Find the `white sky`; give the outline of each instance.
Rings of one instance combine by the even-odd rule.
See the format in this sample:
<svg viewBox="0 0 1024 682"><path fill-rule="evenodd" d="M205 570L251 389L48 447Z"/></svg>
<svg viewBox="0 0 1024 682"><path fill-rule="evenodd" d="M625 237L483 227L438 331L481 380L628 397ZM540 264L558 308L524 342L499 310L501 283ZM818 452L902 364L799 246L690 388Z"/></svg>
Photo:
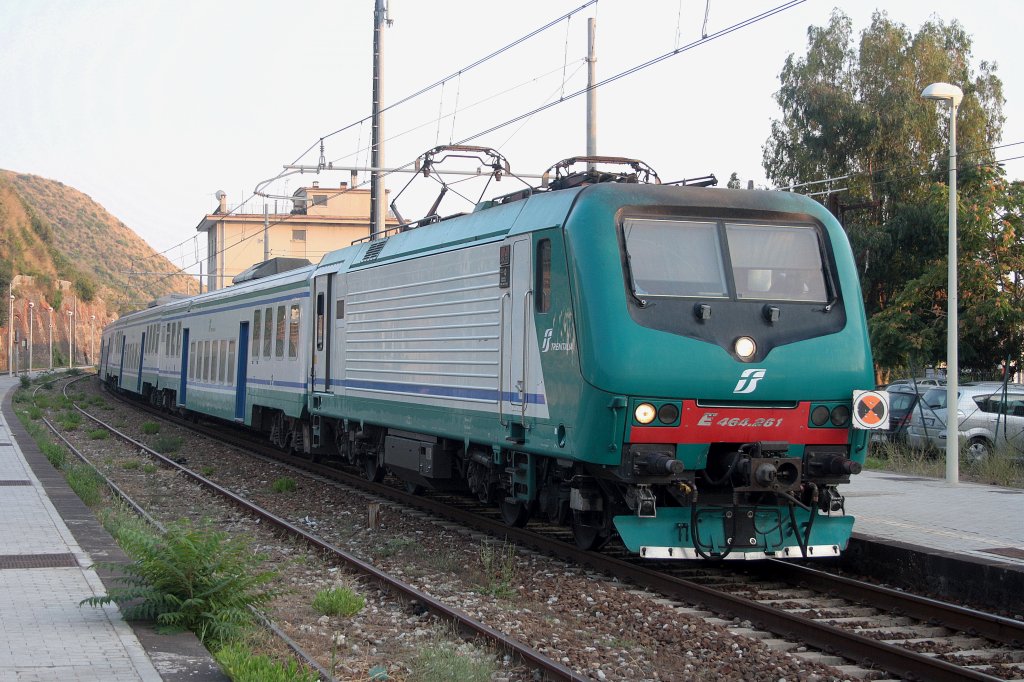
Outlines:
<svg viewBox="0 0 1024 682"><path fill-rule="evenodd" d="M84 191L160 251L186 240L187 244L166 254L178 265L193 266L195 225L216 206L215 191L225 189L232 207L325 135L370 114L373 0L325 0L221 2L194 0L5 0L0 5L0 168L49 177ZM806 53L808 25L824 25L836 5L852 18L856 34L866 27L876 6L914 32L933 13L947 22L957 17L974 40L975 68L980 60L997 61L1006 99L1003 143L1024 142L1024 72L1019 32L1024 6L1013 0L894 0L873 2L809 0L775 16L682 53L598 90L598 153L643 159L666 181L715 173L723 186L732 171L763 185L762 148L778 110L773 98L786 55ZM597 73L601 80L700 39L706 4L699 0L602 0L541 35L386 115L386 166L404 165L429 148L465 138L586 86L586 17L597 17ZM385 30L384 105L441 79L583 4L584 0L520 0L516 2L392 0L393 26ZM498 148L520 173L538 173L563 158L585 154L585 98L581 96L470 143ZM781 4L783 0L709 1L708 35ZM339 165L367 164L368 123L327 139L325 158ZM270 189L285 195L317 178L324 187L349 179L347 171L279 180ZM398 206L407 219L422 216L431 198L414 191ZM1024 158L1005 163L1010 179L1024 178ZM387 182L392 195L408 181L409 175L394 175ZM1022 144L997 151L997 159L1024 155ZM316 149L301 160L315 165L320 151ZM517 187L502 181L502 194Z"/></svg>

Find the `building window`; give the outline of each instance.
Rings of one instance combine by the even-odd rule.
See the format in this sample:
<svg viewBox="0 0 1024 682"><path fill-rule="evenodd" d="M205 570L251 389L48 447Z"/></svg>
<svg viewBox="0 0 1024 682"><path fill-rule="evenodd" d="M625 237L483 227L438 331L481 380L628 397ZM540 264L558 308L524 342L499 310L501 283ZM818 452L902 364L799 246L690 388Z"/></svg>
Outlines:
<svg viewBox="0 0 1024 682"><path fill-rule="evenodd" d="M292 241L297 241L306 242L306 229L292 229Z"/></svg>
<svg viewBox="0 0 1024 682"><path fill-rule="evenodd" d="M326 206L328 199L327 195L321 194L312 194L313 206Z"/></svg>

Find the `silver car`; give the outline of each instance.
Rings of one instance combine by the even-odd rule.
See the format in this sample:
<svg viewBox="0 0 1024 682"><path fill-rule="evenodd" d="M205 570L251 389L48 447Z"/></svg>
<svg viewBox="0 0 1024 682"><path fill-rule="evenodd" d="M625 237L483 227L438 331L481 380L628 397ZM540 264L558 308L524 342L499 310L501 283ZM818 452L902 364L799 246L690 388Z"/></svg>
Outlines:
<svg viewBox="0 0 1024 682"><path fill-rule="evenodd" d="M965 382L959 386L957 410L959 438L969 457L976 460L987 456L996 447L1007 447L1010 451L1024 458L1024 385L995 382ZM907 441L914 448L946 450L946 387L936 387L926 391L911 417L907 429Z"/></svg>

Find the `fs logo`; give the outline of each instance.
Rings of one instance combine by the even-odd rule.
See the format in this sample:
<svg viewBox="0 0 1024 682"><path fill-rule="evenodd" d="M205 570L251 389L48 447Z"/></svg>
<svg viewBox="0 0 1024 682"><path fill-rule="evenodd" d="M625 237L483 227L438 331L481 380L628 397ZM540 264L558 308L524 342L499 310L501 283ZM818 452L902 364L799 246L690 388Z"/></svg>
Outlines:
<svg viewBox="0 0 1024 682"><path fill-rule="evenodd" d="M541 352L545 353L549 351L551 343L551 339L553 332L553 328L548 328L544 334L543 340L542 351Z"/></svg>
<svg viewBox="0 0 1024 682"><path fill-rule="evenodd" d="M743 371L733 393L738 394L749 394L754 392L758 383L766 375L766 369L754 368L756 369L747 369Z"/></svg>

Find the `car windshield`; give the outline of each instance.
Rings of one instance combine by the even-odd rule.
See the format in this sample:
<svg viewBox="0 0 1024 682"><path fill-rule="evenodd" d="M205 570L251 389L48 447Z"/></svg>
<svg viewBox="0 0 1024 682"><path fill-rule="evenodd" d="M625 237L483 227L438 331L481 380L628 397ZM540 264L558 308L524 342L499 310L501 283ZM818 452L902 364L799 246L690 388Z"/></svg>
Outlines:
<svg viewBox="0 0 1024 682"><path fill-rule="evenodd" d="M925 404L934 409L942 409L947 407L947 392L945 388L933 388L928 390L924 395L922 399Z"/></svg>
<svg viewBox="0 0 1024 682"><path fill-rule="evenodd" d="M710 297L824 303L828 300L825 275L817 229L811 226L734 223L710 220L673 220L629 218L624 221L625 244L634 293L638 296Z"/></svg>

